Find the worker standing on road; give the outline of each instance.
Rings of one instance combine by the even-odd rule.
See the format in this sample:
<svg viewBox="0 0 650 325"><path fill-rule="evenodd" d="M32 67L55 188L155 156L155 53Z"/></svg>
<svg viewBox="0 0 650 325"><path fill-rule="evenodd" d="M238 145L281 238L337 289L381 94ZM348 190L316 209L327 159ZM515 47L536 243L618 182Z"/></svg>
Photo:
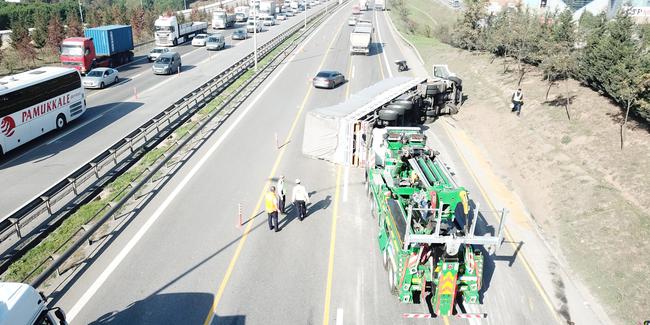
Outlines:
<svg viewBox="0 0 650 325"><path fill-rule="evenodd" d="M305 219L307 215L306 208L306 203L310 203L309 196L305 188L301 183L300 179L296 179L296 184L292 191L292 201L298 212L298 216L300 221Z"/></svg>
<svg viewBox="0 0 650 325"><path fill-rule="evenodd" d="M275 233L279 231L278 218L278 198L276 195L276 190L275 186L271 186L269 190L265 196L265 205L266 211L268 215L268 221L270 230L275 229Z"/></svg>
<svg viewBox="0 0 650 325"><path fill-rule="evenodd" d="M512 96L512 112L516 112L519 117L521 110L521 109L523 105L523 98L524 100L522 89L518 87L517 91L514 92Z"/></svg>
<svg viewBox="0 0 650 325"><path fill-rule="evenodd" d="M284 187L285 178L284 176L280 176L277 183L278 206L279 209L278 209L280 213L285 214L285 209L286 195Z"/></svg>

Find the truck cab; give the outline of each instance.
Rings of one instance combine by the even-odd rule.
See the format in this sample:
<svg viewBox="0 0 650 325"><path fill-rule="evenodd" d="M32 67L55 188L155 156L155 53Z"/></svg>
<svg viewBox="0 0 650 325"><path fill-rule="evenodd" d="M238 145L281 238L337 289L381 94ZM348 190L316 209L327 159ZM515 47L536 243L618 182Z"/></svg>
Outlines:
<svg viewBox="0 0 650 325"><path fill-rule="evenodd" d="M95 48L92 39L83 37L74 37L70 38L67 38L62 42L60 60L64 66L77 69L80 73L84 74L91 70L92 63L96 56Z"/></svg>
<svg viewBox="0 0 650 325"><path fill-rule="evenodd" d="M59 307L47 308L45 297L39 292L28 284L7 282L0 282L0 303L3 309L0 313L0 325L39 325L43 324L52 325L67 325L65 314Z"/></svg>

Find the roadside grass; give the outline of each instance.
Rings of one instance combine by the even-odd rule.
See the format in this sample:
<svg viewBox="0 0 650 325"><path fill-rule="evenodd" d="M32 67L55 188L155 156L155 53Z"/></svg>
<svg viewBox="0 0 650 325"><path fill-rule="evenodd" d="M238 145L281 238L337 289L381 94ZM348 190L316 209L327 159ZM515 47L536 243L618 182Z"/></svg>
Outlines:
<svg viewBox="0 0 650 325"><path fill-rule="evenodd" d="M139 180L144 175L143 171L159 160L163 153L167 152L174 144L165 140L158 147L153 149L144 155L141 160L107 186L103 193L93 201L81 207L38 245L26 253L22 258L10 265L6 272L1 277L3 281L22 282L30 282L48 266L45 261L58 252L62 252L69 248L79 235L75 235L83 226L90 223L101 211L106 210L108 203L120 200L128 191L128 187L131 183ZM254 75L254 69L250 68L220 94L198 112L199 119L191 119L173 132L173 138L182 138L193 130L202 118L213 112L225 101L228 96L238 90ZM287 39L258 62L258 69L263 69L279 53L286 48L298 37L298 32Z"/></svg>
<svg viewBox="0 0 650 325"><path fill-rule="evenodd" d="M524 199L554 250L584 282L614 322L632 324L648 317L647 308L650 304L650 281L647 280L650 274L650 189L646 184L650 176L650 169L644 167L650 159L650 136L642 130L629 130L627 150L621 152L618 141L619 129L616 119L620 110L598 94L571 80L570 89L576 97L570 108L572 116L568 122L563 105L551 105L555 98L560 98L558 87L554 87L548 100L544 98L546 86L541 74L534 69L525 78L523 84L528 100L520 119L508 114L509 96L516 87L516 76L503 72L504 60L492 61L488 55L463 51L436 40L440 36L426 37L419 28L415 34L407 32L407 25L395 11L390 12L393 22L406 38L415 45L428 67L435 63L448 63L451 69L463 77L469 97L459 122L469 134L483 144L496 168L504 168L503 175L512 186ZM456 18L439 7L446 7L437 0L408 0L407 5L411 18L421 27L432 20L419 11L423 11L442 24L453 24Z"/></svg>

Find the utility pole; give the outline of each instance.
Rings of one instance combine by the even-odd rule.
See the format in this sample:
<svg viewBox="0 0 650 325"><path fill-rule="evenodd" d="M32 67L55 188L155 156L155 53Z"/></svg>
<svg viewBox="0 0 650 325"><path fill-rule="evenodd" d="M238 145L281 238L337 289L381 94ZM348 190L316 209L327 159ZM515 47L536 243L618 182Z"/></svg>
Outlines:
<svg viewBox="0 0 650 325"><path fill-rule="evenodd" d="M257 47L257 41L256 37L257 33L257 21L258 11L256 8L254 18L254 38L253 42L254 46L254 66L256 72L258 70L258 66Z"/></svg>
<svg viewBox="0 0 650 325"><path fill-rule="evenodd" d="M303 4L304 14L305 12L304 19L304 27L306 30L307 26L307 4L306 0L304 0Z"/></svg>
<svg viewBox="0 0 650 325"><path fill-rule="evenodd" d="M187 0L184 0L184 9L187 10Z"/></svg>
<svg viewBox="0 0 650 325"><path fill-rule="evenodd" d="M78 2L79 8L79 12L80 14L82 29L84 25L84 20L83 16L82 5L81 0L79 0Z"/></svg>

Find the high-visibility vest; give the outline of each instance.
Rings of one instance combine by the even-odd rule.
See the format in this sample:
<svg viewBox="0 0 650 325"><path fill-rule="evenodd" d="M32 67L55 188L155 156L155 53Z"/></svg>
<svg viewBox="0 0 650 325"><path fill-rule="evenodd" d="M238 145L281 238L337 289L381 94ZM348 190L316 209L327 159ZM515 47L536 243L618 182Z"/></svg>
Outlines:
<svg viewBox="0 0 650 325"><path fill-rule="evenodd" d="M267 192L266 196L265 197L265 204L266 212L269 213L277 211L277 204L278 200L274 192Z"/></svg>
<svg viewBox="0 0 650 325"><path fill-rule="evenodd" d="M517 102L521 102L523 98L523 92L515 92L513 95L513 101Z"/></svg>

